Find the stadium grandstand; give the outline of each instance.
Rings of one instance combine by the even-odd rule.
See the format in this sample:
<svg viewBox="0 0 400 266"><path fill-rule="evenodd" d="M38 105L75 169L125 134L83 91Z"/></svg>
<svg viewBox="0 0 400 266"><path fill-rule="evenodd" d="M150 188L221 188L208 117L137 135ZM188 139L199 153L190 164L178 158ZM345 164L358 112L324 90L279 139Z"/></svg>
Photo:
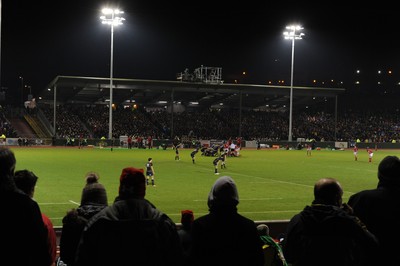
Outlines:
<svg viewBox="0 0 400 266"><path fill-rule="evenodd" d="M110 79L98 77L56 76L43 91L22 108L4 104L1 112L2 132L7 138L9 146L24 143L28 145L77 145L83 138L88 145L122 145L121 136L142 136L145 140L149 135L155 141L155 145L161 145L165 139L170 144L176 135L188 143L193 139L210 139L225 140L239 137L246 141L259 142L272 145L278 143L282 146L296 147L299 140L313 139L333 147L332 142L345 142L350 144L358 139L362 142L377 142L386 144L399 141L398 122L390 109L381 108L378 112L366 112L358 106L378 107L378 103L385 104L376 97L372 99L360 98L350 100L344 88L293 86L293 143L288 142L289 120L290 86L230 83L223 83L220 68L201 67L191 74L187 70L178 74L176 81L131 79L113 78L112 111L110 113ZM386 126L373 126L382 123Z"/></svg>
<svg viewBox="0 0 400 266"><path fill-rule="evenodd" d="M224 84L220 76L221 69L202 67L195 71L196 75L189 75L186 71L177 76L178 81L141 80L137 79L113 79L112 107L116 116L119 109L127 109L136 110L148 113L155 112L161 112L165 113L169 122L160 127L168 127L168 132L163 132L164 137L173 137L181 132L174 130L180 127L174 117L184 113L201 113L213 111L220 113L225 113L229 112L236 117L235 121L228 119L229 116L221 115L229 120L229 134L235 136L242 136L242 114L246 112L259 112L280 114L283 118L289 107L289 100L290 86L255 85L249 84ZM101 108L104 112L110 105L110 78L57 76L40 95L38 102L40 107L48 108L71 105ZM344 93L344 88L293 87L293 101L295 109L299 108L303 109L320 104L325 104L329 100L333 102L331 112L335 112L334 108L337 104L337 95ZM58 123L57 112L53 110L53 117L52 121L53 135L58 135L54 122ZM196 128L190 128L187 132L196 131ZM207 70L211 73L218 73L207 75ZM114 139L119 136L113 134Z"/></svg>

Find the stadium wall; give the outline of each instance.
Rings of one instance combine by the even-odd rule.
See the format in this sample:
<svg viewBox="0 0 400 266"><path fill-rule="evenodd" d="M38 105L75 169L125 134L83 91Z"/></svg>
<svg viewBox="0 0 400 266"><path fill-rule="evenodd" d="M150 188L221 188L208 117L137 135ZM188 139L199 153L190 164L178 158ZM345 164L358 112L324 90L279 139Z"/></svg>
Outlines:
<svg viewBox="0 0 400 266"><path fill-rule="evenodd" d="M255 221L256 225L263 224L267 224L269 227L271 236L276 239L280 238L281 235L285 233L289 220L263 220L259 221ZM58 226L54 228L56 233L57 239L57 246L59 246L61 234L62 234L62 226ZM176 223L176 225L178 229L181 227L181 223Z"/></svg>
<svg viewBox="0 0 400 266"><path fill-rule="evenodd" d="M267 148L292 149L296 149L298 143L304 144L308 142L288 141L260 141L260 145L262 149ZM315 142L315 147L323 149L343 149L352 148L356 142L342 142L326 141L324 142ZM367 148L380 149L400 149L400 143L391 143L385 142L379 143L375 143L359 142L361 143L356 143L359 149ZM101 142L104 147L117 147L125 145L118 140L114 140L88 139L86 145L90 145L99 147ZM66 139L41 139L31 139L31 145L43 145L66 146ZM172 147L173 143L173 139L155 139L153 142L153 148ZM18 146L18 138L7 138L5 142L1 143L0 145L14 146ZM242 147L247 148L257 148L257 141L254 140L250 141L242 141ZM217 143L222 143L224 140L201 140L201 144L210 143L208 144ZM191 142L186 142L184 148L191 148ZM76 139L74 146L78 146L78 142Z"/></svg>

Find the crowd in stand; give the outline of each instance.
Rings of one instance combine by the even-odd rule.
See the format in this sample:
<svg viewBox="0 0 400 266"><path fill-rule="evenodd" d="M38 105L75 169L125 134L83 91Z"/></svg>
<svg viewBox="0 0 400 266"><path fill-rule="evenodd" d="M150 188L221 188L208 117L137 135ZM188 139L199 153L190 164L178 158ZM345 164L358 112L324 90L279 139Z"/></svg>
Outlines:
<svg viewBox="0 0 400 266"><path fill-rule="evenodd" d="M228 139L239 134L238 129L241 128L241 137L246 140L274 141L287 140L288 132L288 118L287 113L243 110L240 116L237 110L202 110L194 112L184 112L171 114L165 110L153 110L125 108L120 107L113 111L113 136L116 140L121 136L141 136L145 138L151 135L153 139L171 138L171 128L173 120L173 133L178 136L193 135L201 139ZM383 110L379 111L339 113L336 119L333 114L324 112L307 112L295 113L293 117L293 139L302 138L314 139L318 141L346 141L351 142L359 139L363 142L391 142L400 140L400 117L395 113ZM107 106L89 105L61 105L57 107L56 118L57 138L96 138L107 137L109 132L109 110ZM18 137L6 117L7 113L4 106L0 113L0 134L5 132L7 137ZM54 114L52 108L46 105L40 107L51 125L53 125Z"/></svg>
<svg viewBox="0 0 400 266"><path fill-rule="evenodd" d="M7 118L7 110L4 108L0 106L0 135L4 135L10 137L18 137L18 135L14 128L13 128L11 124Z"/></svg>
<svg viewBox="0 0 400 266"><path fill-rule="evenodd" d="M213 184L207 198L209 213L195 218L191 210L182 210L182 227L178 228L168 215L154 206L146 197L146 178L143 170L132 167L123 168L119 180L118 195L110 205L104 186L99 183L99 176L94 172L87 173L80 206L67 212L64 218L60 243L60 256L57 260L57 265L164 265L201 266L206 265L265 266L269 265L318 266L398 265L400 258L397 246L393 241L400 237L397 222L400 212L400 159L395 156L387 156L378 165L378 188L358 192L352 195L347 203L342 202L343 188L337 179L326 177L317 180L314 186L314 200L290 220L282 239L276 240L269 236L267 225L256 226L255 222L239 213L237 207L240 202L238 188L233 178L229 176L221 176ZM37 178L29 169L15 172L16 158L10 149L0 147L0 197L5 215L0 231L1 259L15 265L55 265L55 239L51 221L46 220L37 203L32 199ZM27 247L21 257L20 252L22 246Z"/></svg>

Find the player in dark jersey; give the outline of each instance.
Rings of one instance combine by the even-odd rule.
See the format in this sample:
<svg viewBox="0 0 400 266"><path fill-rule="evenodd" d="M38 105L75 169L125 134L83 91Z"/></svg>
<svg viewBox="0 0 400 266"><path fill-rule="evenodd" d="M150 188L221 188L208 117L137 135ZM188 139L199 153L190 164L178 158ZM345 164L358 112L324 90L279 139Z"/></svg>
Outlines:
<svg viewBox="0 0 400 266"><path fill-rule="evenodd" d="M225 165L227 153L225 152L223 152L220 157L221 159L221 169L226 168L226 163Z"/></svg>
<svg viewBox="0 0 400 266"><path fill-rule="evenodd" d="M178 148L176 147L180 146L181 142L178 136L175 136L174 140L173 141L173 149Z"/></svg>
<svg viewBox="0 0 400 266"><path fill-rule="evenodd" d="M218 171L218 167L220 160L221 162L221 157L218 157L213 160L214 170L215 175L219 175Z"/></svg>
<svg viewBox="0 0 400 266"><path fill-rule="evenodd" d="M179 146L178 144L175 148L175 160L179 160L178 161L180 160L179 150Z"/></svg>
<svg viewBox="0 0 400 266"><path fill-rule="evenodd" d="M195 156L198 152L199 150L197 147L196 149L192 151L190 155L192 159L193 165L195 162Z"/></svg>
<svg viewBox="0 0 400 266"><path fill-rule="evenodd" d="M146 184L149 185L149 180L151 177L151 183L153 187L157 186L155 184L154 176L155 172L154 171L152 158L148 158L148 162L146 164Z"/></svg>

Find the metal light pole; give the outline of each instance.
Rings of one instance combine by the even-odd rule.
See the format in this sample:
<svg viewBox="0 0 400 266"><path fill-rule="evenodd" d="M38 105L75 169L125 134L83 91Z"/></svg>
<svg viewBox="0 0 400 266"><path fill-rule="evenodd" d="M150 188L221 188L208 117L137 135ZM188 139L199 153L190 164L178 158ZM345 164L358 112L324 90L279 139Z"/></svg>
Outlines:
<svg viewBox="0 0 400 266"><path fill-rule="evenodd" d="M24 87L29 89L29 93L28 97L27 97L29 101L31 101L33 97L32 96L32 89L30 85L27 85Z"/></svg>
<svg viewBox="0 0 400 266"><path fill-rule="evenodd" d="M19 78L21 81L21 95L22 105L24 105L23 91L24 89L24 79L21 75Z"/></svg>
<svg viewBox="0 0 400 266"><path fill-rule="evenodd" d="M114 26L123 25L122 20L126 20L118 15L123 13L125 13L124 12L118 9L104 8L102 11L103 15L100 18L103 24L105 24L110 25L111 29L111 45L110 66L110 99L109 106L110 104L109 113L109 133L108 137L111 141L112 137L112 122L113 90L113 44Z"/></svg>
<svg viewBox="0 0 400 266"><path fill-rule="evenodd" d="M300 33L300 31L304 28L298 25L289 25L291 26L286 26L286 29L291 30L288 32L283 32L285 39L289 39L292 40L292 46L291 67L291 76L290 91L290 95L289 126L288 141L291 142L292 140L292 124L293 104L293 83L294 63L294 56L295 40L300 39L302 39L302 36L304 36L304 33Z"/></svg>
<svg viewBox="0 0 400 266"><path fill-rule="evenodd" d="M2 0L0 0L0 87L1 89L2 80L1 71L2 73L1 68L1 60L2 59L1 56L2 58L1 54L2 56L1 49L1 44L2 40L1 38L2 34L1 30L2 26Z"/></svg>

